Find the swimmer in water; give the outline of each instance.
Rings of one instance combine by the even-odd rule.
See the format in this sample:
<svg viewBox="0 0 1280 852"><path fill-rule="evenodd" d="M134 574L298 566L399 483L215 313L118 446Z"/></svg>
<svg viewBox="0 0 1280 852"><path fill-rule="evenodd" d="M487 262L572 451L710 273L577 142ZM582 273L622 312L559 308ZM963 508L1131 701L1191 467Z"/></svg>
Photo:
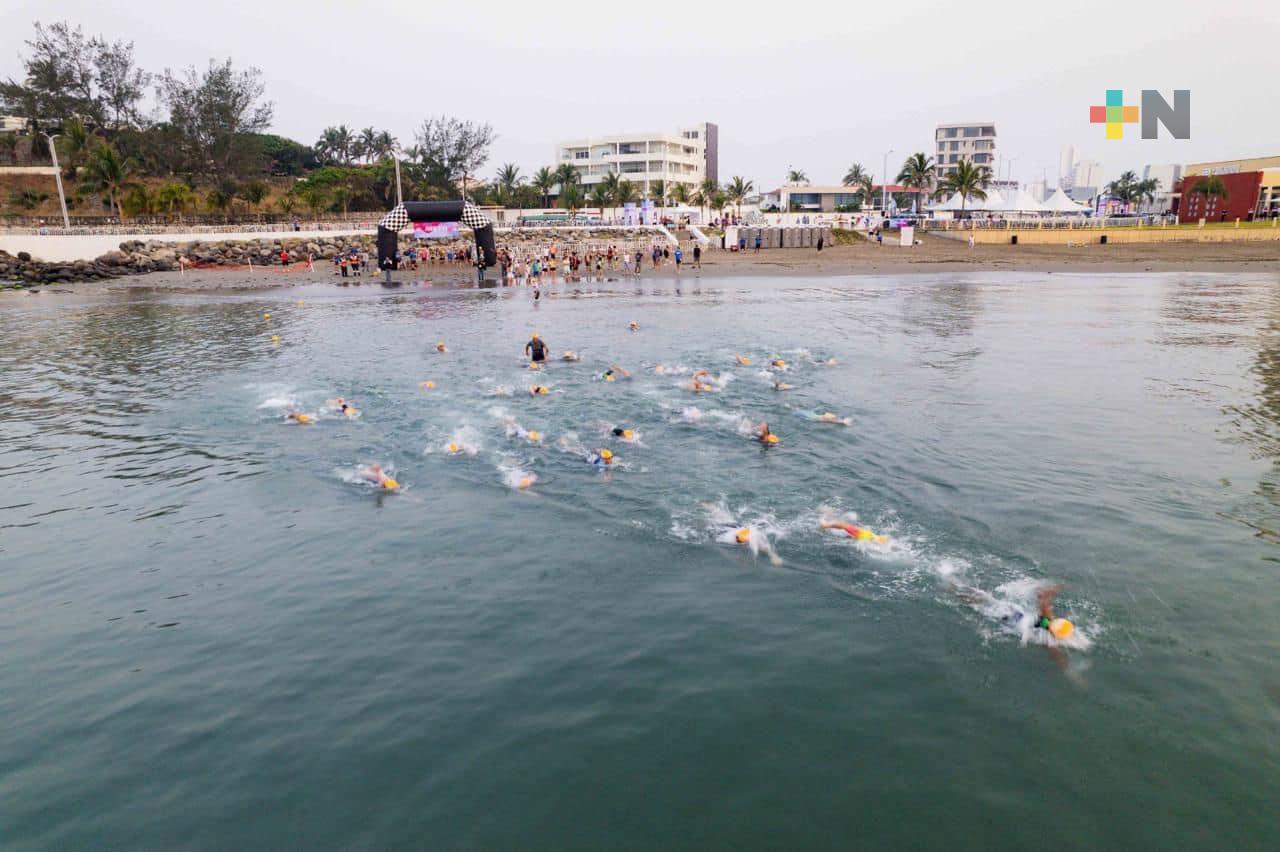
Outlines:
<svg viewBox="0 0 1280 852"><path fill-rule="evenodd" d="M1074 633L1074 625L1068 619L1055 616L1053 609L1053 600L1064 587L1063 583L1041 588L1037 593L1038 616L1034 624L1035 629L1046 631L1058 640L1066 640Z"/></svg>
<svg viewBox="0 0 1280 852"><path fill-rule="evenodd" d="M748 547L755 553L763 552L774 566L783 564L782 560L771 545L766 534L756 528L748 526L738 527L727 527L717 536L716 541L723 543L731 543Z"/></svg>
<svg viewBox="0 0 1280 852"><path fill-rule="evenodd" d="M610 365L610 368L600 375L600 379L607 382L614 382L619 375L624 378L631 379L631 374L623 368L616 365Z"/></svg>
<svg viewBox="0 0 1280 852"><path fill-rule="evenodd" d="M636 333L639 329L639 324L635 321L631 321L629 324L629 330Z"/></svg>
<svg viewBox="0 0 1280 852"><path fill-rule="evenodd" d="M562 356L562 360L566 362L576 362L580 361L580 357L574 350L566 350Z"/></svg>
<svg viewBox="0 0 1280 852"><path fill-rule="evenodd" d="M788 366L785 360L779 358L775 358L771 360L771 366L779 370L785 370Z"/></svg>
<svg viewBox="0 0 1280 852"><path fill-rule="evenodd" d="M419 383L419 387L423 389L430 390L435 388L435 382L428 380Z"/></svg>
<svg viewBox="0 0 1280 852"><path fill-rule="evenodd" d="M606 448L602 448L597 451L589 454L586 459L588 463L602 469L606 468L612 465L614 460L614 455L612 451Z"/></svg>
<svg viewBox="0 0 1280 852"><path fill-rule="evenodd" d="M529 392L531 396L546 395L550 393L550 389L546 386L538 385L529 386Z"/></svg>
<svg viewBox="0 0 1280 852"><path fill-rule="evenodd" d="M614 436L626 441L630 441L635 439L635 434L633 430L621 427L614 427L611 431Z"/></svg>
<svg viewBox="0 0 1280 852"><path fill-rule="evenodd" d="M889 541L887 536L877 534L868 529L860 527L842 520L826 518L819 521L822 530L835 529L840 530L857 541L869 541L879 545L886 545Z"/></svg>
<svg viewBox="0 0 1280 852"><path fill-rule="evenodd" d="M763 422L754 428L753 433L754 437L762 444L766 446L774 445L779 443L779 439L777 435L771 432L767 422Z"/></svg>
<svg viewBox="0 0 1280 852"><path fill-rule="evenodd" d="M350 404L342 397L326 401L326 405L332 409L336 410L348 417L354 417L360 414L359 410Z"/></svg>
<svg viewBox="0 0 1280 852"><path fill-rule="evenodd" d="M743 366L749 366L751 363L751 358L744 356L740 355L735 358L737 364Z"/></svg>
<svg viewBox="0 0 1280 852"><path fill-rule="evenodd" d="M546 360L547 344L541 340L537 332L533 332L524 349L525 353L530 356L531 362L537 364Z"/></svg>
<svg viewBox="0 0 1280 852"><path fill-rule="evenodd" d="M713 392L717 389L710 377L709 371L702 369L694 373L685 387L694 392Z"/></svg>
<svg viewBox="0 0 1280 852"><path fill-rule="evenodd" d="M446 344L442 341L438 341L435 346L436 351L440 353L444 353L448 351Z"/></svg>
<svg viewBox="0 0 1280 852"><path fill-rule="evenodd" d="M794 389L793 385L780 381L775 381L774 386L773 385L775 391L789 391Z"/></svg>
<svg viewBox="0 0 1280 852"><path fill-rule="evenodd" d="M815 422L848 426L852 424L850 418L841 418L831 412L824 412L820 414L806 411L798 411L799 415Z"/></svg>
<svg viewBox="0 0 1280 852"><path fill-rule="evenodd" d="M289 412L286 416L286 421L295 422L301 424L311 424L314 422L314 418L308 414L300 412Z"/></svg>
<svg viewBox="0 0 1280 852"><path fill-rule="evenodd" d="M393 491L399 489L399 483L385 472L381 465L375 463L362 468L359 473L362 478L384 489Z"/></svg>

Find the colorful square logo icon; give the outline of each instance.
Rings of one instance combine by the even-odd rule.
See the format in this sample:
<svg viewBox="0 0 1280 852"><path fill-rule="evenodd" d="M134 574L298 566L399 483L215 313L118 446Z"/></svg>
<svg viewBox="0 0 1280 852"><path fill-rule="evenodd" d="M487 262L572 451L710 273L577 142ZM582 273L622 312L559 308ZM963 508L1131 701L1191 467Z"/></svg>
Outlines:
<svg viewBox="0 0 1280 852"><path fill-rule="evenodd" d="M1126 106L1123 102L1123 91L1108 89L1106 92L1105 105L1090 106L1089 114L1091 123L1105 125L1105 139L1123 139L1123 128L1125 124L1135 124L1139 123L1140 113L1138 106Z"/></svg>

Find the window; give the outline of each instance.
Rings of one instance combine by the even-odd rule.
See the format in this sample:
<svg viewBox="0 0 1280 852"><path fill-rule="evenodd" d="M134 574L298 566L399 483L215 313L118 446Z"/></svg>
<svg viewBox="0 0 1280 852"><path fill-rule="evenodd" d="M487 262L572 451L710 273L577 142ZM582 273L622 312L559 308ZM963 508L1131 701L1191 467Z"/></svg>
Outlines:
<svg viewBox="0 0 1280 852"><path fill-rule="evenodd" d="M582 150L580 151L574 151L574 159L589 159L590 155L589 151Z"/></svg>
<svg viewBox="0 0 1280 852"><path fill-rule="evenodd" d="M971 138L979 136L979 127L964 127L963 130L963 136L966 138Z"/></svg>
<svg viewBox="0 0 1280 852"><path fill-rule="evenodd" d="M958 128L951 127L949 128L945 128L943 132L946 138L955 138L958 134Z"/></svg>
<svg viewBox="0 0 1280 852"><path fill-rule="evenodd" d="M956 141L952 141L950 144L950 151L958 151L960 142Z"/></svg>
<svg viewBox="0 0 1280 852"><path fill-rule="evenodd" d="M958 162L959 158L958 154L953 153L949 155L948 163L954 163Z"/></svg>
<svg viewBox="0 0 1280 852"><path fill-rule="evenodd" d="M979 153L973 155L972 159L974 163L984 164L990 162L990 154Z"/></svg>
<svg viewBox="0 0 1280 852"><path fill-rule="evenodd" d="M986 136L990 136L994 137L996 135L994 126L983 126L981 135Z"/></svg>

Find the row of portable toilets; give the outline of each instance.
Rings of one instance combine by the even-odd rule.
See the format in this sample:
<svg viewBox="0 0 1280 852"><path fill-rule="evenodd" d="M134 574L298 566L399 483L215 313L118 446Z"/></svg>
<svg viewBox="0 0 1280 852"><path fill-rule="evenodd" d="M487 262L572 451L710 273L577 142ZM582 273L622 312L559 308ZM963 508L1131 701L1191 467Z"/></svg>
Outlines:
<svg viewBox="0 0 1280 852"><path fill-rule="evenodd" d="M741 245L747 249L754 249L757 237L759 237L761 249L792 248L815 248L821 238L825 247L831 244L831 230L827 227L808 226L786 227L765 227L731 226L726 228L725 241L725 248Z"/></svg>

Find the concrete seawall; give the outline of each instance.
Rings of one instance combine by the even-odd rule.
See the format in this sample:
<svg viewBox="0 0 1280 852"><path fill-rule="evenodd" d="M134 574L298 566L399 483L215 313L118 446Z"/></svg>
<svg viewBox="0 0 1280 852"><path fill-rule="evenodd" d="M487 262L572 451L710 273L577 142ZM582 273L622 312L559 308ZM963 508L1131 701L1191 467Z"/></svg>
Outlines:
<svg viewBox="0 0 1280 852"><path fill-rule="evenodd" d="M0 249L14 255L23 251L43 260L60 262L65 261L92 260L119 248L121 243L132 240L186 243L197 241L211 243L268 239L319 239L358 235L372 235L377 232L374 228L354 228L345 230L214 233L186 233L83 235L64 236L60 235L0 234Z"/></svg>

